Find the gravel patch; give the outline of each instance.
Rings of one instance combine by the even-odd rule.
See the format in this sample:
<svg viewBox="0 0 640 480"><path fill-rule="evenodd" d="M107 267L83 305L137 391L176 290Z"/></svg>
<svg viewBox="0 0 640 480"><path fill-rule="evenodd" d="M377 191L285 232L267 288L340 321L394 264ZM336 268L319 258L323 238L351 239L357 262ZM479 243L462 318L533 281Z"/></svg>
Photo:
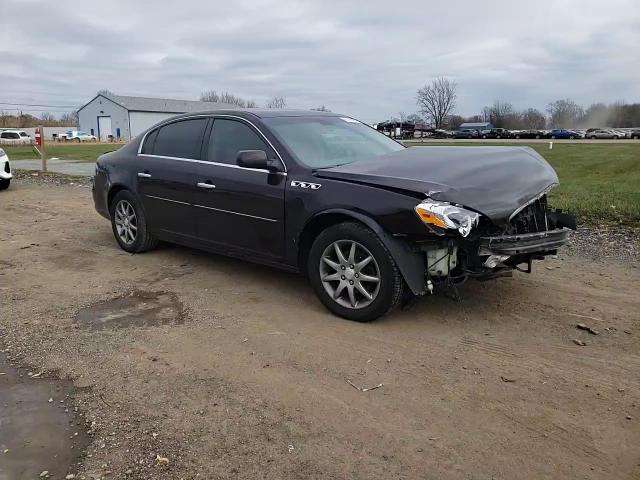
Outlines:
<svg viewBox="0 0 640 480"><path fill-rule="evenodd" d="M569 243L563 249L568 255L579 256L592 261L623 263L637 268L640 263L640 230L631 228L602 226L579 226L578 230L571 235Z"/></svg>
<svg viewBox="0 0 640 480"><path fill-rule="evenodd" d="M69 186L74 186L91 187L92 183L92 177L68 175L51 172L44 173L25 170L13 169L14 180L22 184L31 185L46 185Z"/></svg>

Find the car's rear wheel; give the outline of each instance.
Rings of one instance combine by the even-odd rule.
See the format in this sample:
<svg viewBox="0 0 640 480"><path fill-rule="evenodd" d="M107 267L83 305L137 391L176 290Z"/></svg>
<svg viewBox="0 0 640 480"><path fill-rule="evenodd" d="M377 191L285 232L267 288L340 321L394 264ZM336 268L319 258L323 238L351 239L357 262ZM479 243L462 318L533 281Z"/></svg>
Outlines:
<svg viewBox="0 0 640 480"><path fill-rule="evenodd" d="M117 242L122 249L130 253L140 253L154 248L157 244L157 239L149 233L146 217L136 197L130 192L125 189L116 194L111 204L110 211L111 215L112 229Z"/></svg>
<svg viewBox="0 0 640 480"><path fill-rule="evenodd" d="M308 274L315 291L321 301L331 312L346 319L364 322L371 321L387 313L397 305L402 297L404 281L394 260L384 244L373 231L361 224L352 222L346 222L329 227L318 236L312 246L308 259Z"/></svg>
<svg viewBox="0 0 640 480"><path fill-rule="evenodd" d="M4 190L9 188L11 179L1 179L0 182L0 190Z"/></svg>
<svg viewBox="0 0 640 480"><path fill-rule="evenodd" d="M536 139L540 139L541 138L540 135L536 135L535 137Z"/></svg>

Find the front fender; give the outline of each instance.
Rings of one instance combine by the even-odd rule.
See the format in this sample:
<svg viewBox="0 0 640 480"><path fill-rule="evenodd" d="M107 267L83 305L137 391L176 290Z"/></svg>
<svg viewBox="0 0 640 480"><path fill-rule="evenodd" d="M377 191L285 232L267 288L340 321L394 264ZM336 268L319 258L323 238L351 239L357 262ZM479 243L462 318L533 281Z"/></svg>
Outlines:
<svg viewBox="0 0 640 480"><path fill-rule="evenodd" d="M411 247L409 243L402 239L393 236L386 231L372 218L364 214L345 209L330 209L320 213L316 217L327 214L339 214L347 216L359 221L364 224L377 234L380 239L389 251L397 265L405 281L411 290L416 295L424 295L426 292L426 284L425 280L426 272L426 267L423 256L420 252L414 251Z"/></svg>

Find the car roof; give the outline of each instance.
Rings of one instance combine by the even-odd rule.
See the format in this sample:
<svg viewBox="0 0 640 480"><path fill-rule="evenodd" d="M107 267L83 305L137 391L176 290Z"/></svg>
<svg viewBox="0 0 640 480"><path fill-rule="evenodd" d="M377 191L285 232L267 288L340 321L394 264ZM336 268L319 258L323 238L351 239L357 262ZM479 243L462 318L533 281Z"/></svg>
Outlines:
<svg viewBox="0 0 640 480"><path fill-rule="evenodd" d="M263 109L259 108L243 109L240 108L236 109L210 110L195 112L190 112L177 117L185 117L197 115L237 115L245 117L249 117L252 116L260 118L285 117L315 117L319 116L332 117L347 116L331 112L327 112L310 110L278 109Z"/></svg>

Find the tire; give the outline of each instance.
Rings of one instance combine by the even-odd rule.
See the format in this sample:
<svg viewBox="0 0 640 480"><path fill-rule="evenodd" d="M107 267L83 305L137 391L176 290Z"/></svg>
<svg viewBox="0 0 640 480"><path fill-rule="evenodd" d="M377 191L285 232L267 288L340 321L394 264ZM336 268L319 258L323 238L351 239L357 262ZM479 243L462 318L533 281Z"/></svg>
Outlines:
<svg viewBox="0 0 640 480"><path fill-rule="evenodd" d="M10 185L11 179L1 179L0 182L0 190L4 190L8 189Z"/></svg>
<svg viewBox="0 0 640 480"><path fill-rule="evenodd" d="M549 138L554 139L556 139L556 137L557 136L553 135Z"/></svg>
<svg viewBox="0 0 640 480"><path fill-rule="evenodd" d="M635 140L638 140L640 137L636 135L633 135L631 138Z"/></svg>
<svg viewBox="0 0 640 480"><path fill-rule="evenodd" d="M351 222L343 222L329 227L320 233L314 242L309 253L307 268L310 281L317 295L326 308L336 315L353 321L368 322L383 316L395 308L402 298L404 287L404 280L392 256L384 244L374 232L362 224ZM348 263L351 259L356 268L368 255L373 258L361 269L349 267ZM345 266L341 264L335 250L336 243L343 254ZM356 280L356 276L374 278L377 272L378 282ZM372 298L368 300L358 289L358 285L366 289ZM350 259L352 244L356 244L354 258ZM324 281L328 276L341 276L343 278ZM351 287L345 283L350 276L351 285L356 285ZM337 299L330 293L333 289L334 294L339 291ZM349 293L349 287L353 293L353 298ZM325 262L325 258L335 265ZM354 307L352 298L357 301Z"/></svg>
<svg viewBox="0 0 640 480"><path fill-rule="evenodd" d="M120 247L124 250L130 253L141 253L155 248L158 242L156 238L149 232L145 214L137 198L129 190L122 190L116 194L110 205L110 214L113 234ZM119 223L117 218L124 218L120 214L123 210L126 212L134 212L134 217L132 221L127 220L125 225Z"/></svg>
<svg viewBox="0 0 640 480"><path fill-rule="evenodd" d="M515 137L516 139L520 139L522 137L520 135L516 135Z"/></svg>
<svg viewBox="0 0 640 480"><path fill-rule="evenodd" d="M536 135L535 137L536 139L540 139L542 137L540 135Z"/></svg>
<svg viewBox="0 0 640 480"><path fill-rule="evenodd" d="M598 138L596 136L592 136L590 137L592 140L596 140Z"/></svg>

